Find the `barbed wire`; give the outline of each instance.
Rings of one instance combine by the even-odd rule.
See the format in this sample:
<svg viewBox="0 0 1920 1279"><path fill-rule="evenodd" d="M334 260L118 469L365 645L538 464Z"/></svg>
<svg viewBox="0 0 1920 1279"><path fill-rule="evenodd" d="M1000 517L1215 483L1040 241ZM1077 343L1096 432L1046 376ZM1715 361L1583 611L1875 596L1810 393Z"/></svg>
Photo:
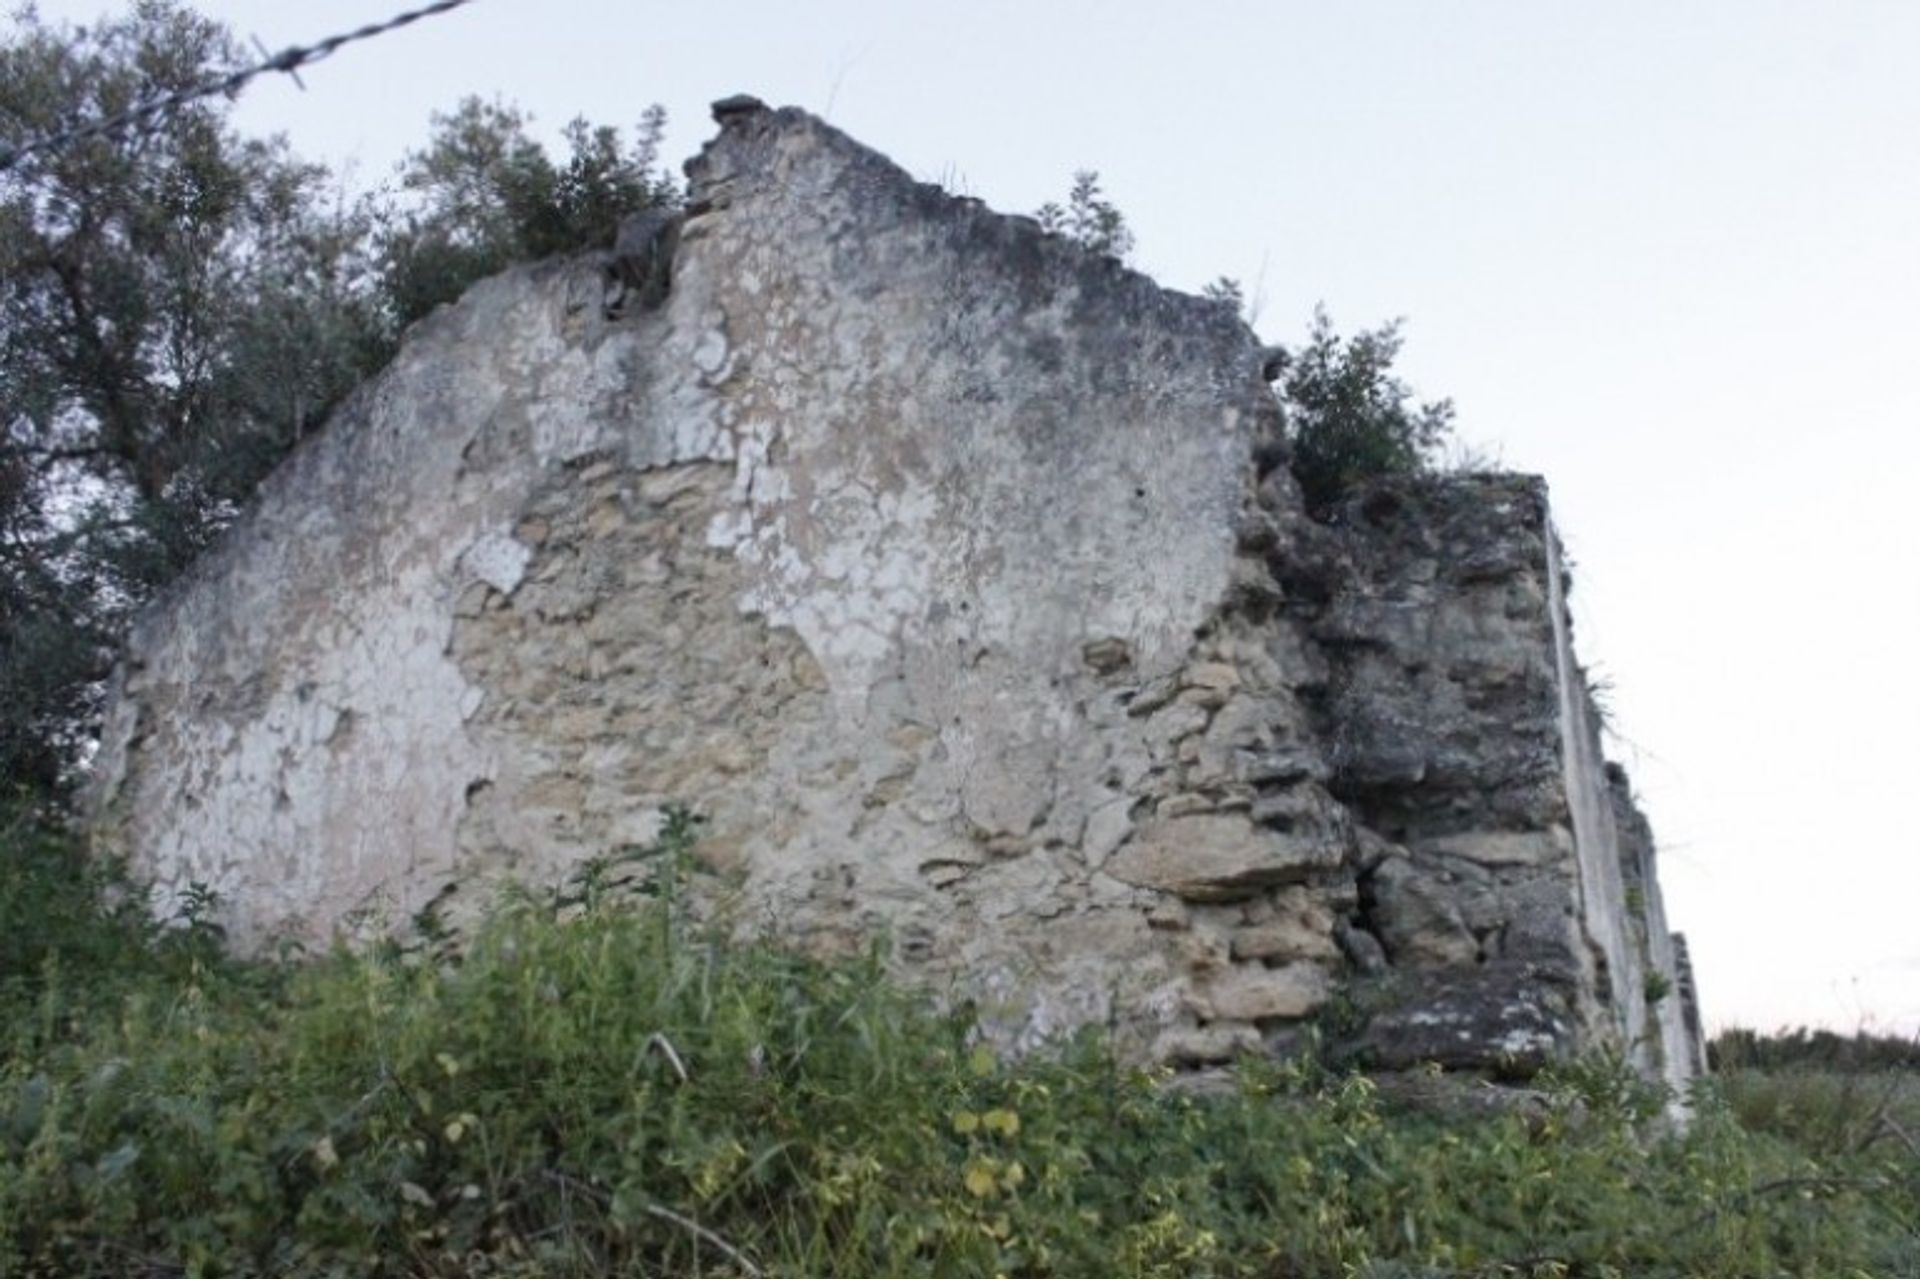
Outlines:
<svg viewBox="0 0 1920 1279"><path fill-rule="evenodd" d="M0 173L9 170L29 155L60 150L86 139L111 135L183 107L202 98L218 95L234 96L254 78L272 71L296 76L298 69L329 57L346 44L382 35L420 20L462 7L473 0L439 0L307 46L291 46L255 65L206 80L147 101L124 112L37 139L12 149L0 142Z"/></svg>

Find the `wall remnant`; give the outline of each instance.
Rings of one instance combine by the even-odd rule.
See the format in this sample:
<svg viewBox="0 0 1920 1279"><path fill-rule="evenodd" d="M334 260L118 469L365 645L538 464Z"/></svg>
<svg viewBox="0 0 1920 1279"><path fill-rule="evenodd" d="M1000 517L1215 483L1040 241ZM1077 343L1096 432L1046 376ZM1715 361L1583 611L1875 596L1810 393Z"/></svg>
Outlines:
<svg viewBox="0 0 1920 1279"><path fill-rule="evenodd" d="M1287 472L1270 353L1227 307L1178 293L1014 218L924 185L808 114L733 98L716 110L721 132L691 164L688 214L607 254L514 269L416 326L396 360L269 480L253 510L136 629L111 712L92 798L95 834L176 896L197 882L218 892L241 944L391 927L506 878L541 881L654 834L672 804L709 818L702 856L728 874L734 919L821 951L857 947L884 933L911 981L978 1001L993 1032L1025 1045L1091 1022L1111 1027L1127 1051L1195 1071L1298 1044L1307 1025L1384 1069L1429 1062L1523 1076L1555 1056L1608 1045L1677 1084L1701 1068L1691 978L1663 917L1651 838L1618 767L1603 762L1590 690L1572 656L1560 559L1540 481L1508 475L1377 483L1316 522Z"/></svg>

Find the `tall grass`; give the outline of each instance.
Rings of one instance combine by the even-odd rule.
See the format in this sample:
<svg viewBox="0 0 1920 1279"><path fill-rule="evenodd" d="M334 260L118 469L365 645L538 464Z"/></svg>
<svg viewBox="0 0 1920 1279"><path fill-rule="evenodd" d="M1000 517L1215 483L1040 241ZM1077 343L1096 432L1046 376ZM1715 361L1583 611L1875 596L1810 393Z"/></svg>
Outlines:
<svg viewBox="0 0 1920 1279"><path fill-rule="evenodd" d="M1765 1036L1749 1030L1724 1031L1710 1046L1722 1097L1741 1123L1751 1131L1781 1137L1799 1148L1827 1158L1887 1157L1897 1172L1903 1164L1909 1177L1920 1177L1920 1041L1865 1032L1848 1035L1802 1027Z"/></svg>
<svg viewBox="0 0 1920 1279"><path fill-rule="evenodd" d="M890 981L882 952L856 962L816 963L763 944L732 945L688 920L675 891L691 829L681 823L639 865L651 874L625 893L601 864L563 895L511 899L459 950L341 951L295 964L239 963L221 955L207 923L158 935L124 912L89 907L8 951L8 1029L0 1062L0 1275L575 1276L1262 1276L1920 1275L1920 1188L1891 1147L1821 1152L1748 1128L1711 1094L1685 1137L1661 1134L1605 1071L1571 1072L1546 1113L1463 1120L1394 1112L1366 1077L1331 1073L1307 1060L1248 1067L1231 1096L1197 1099L1122 1065L1093 1037L1015 1062L999 1058L962 1015L937 1013ZM53 836L23 863L18 827L0 856L38 870L3 877L0 912L22 910L32 874L76 875Z"/></svg>

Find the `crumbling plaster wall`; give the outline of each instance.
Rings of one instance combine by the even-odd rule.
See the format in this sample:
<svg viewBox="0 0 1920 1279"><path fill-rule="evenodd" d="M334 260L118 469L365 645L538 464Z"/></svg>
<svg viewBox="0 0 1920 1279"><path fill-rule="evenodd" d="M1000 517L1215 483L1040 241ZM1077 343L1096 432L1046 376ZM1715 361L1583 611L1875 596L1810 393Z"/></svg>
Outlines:
<svg viewBox="0 0 1920 1279"><path fill-rule="evenodd" d="M733 919L826 950L887 934L914 979L979 1000L996 1032L1026 1043L1086 1022L1110 1023L1131 1050L1195 1068L1296 1043L1308 1017L1357 1055L1521 1070L1594 1042L1652 1052L1641 994L1643 968L1678 974L1658 906L1649 845L1623 863L1618 785L1604 773L1568 640L1543 489L1516 477L1382 487L1315 522L1284 469L1281 422L1254 336L1224 307L1175 293L1015 219L920 184L811 116L742 100L717 107L722 132L689 167L691 198L664 299L622 299L604 257L549 263L492 279L411 332L398 360L270 480L254 510L137 629L99 758L95 829L175 896L198 882L220 893L240 941L400 925L428 905L481 901L495 879L555 880L585 859L650 838L671 803L709 817L703 855L725 874Z"/></svg>

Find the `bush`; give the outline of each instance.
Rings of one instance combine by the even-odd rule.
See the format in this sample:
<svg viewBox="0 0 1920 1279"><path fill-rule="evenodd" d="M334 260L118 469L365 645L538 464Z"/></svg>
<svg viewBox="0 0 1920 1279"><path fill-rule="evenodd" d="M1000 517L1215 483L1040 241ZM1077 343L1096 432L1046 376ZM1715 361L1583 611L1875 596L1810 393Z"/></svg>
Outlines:
<svg viewBox="0 0 1920 1279"><path fill-rule="evenodd" d="M1231 1095L1195 1099L1119 1064L1094 1036L1015 1062L999 1055L964 1014L940 1014L887 980L885 954L823 964L759 944L734 944L688 921L675 888L692 828L678 823L660 847L606 862L562 892L507 900L455 959L403 947L330 955L293 968L181 954L182 941L130 932L128 957L103 967L119 998L62 1006L63 1034L10 1040L0 1063L0 1274L81 1276L130 1274L1005 1276L1695 1275L1892 1273L1920 1208L1920 1188L1862 1155L1821 1157L1746 1130L1710 1096L1684 1139L1652 1134L1645 1097L1595 1063L1576 1070L1546 1112L1455 1120L1390 1113L1369 1081L1300 1062L1248 1066ZM102 918L81 913L60 926L88 936Z"/></svg>
<svg viewBox="0 0 1920 1279"><path fill-rule="evenodd" d="M136 126L22 153L0 172L0 703L0 786L27 785L46 795L68 788L101 708L102 690L128 617L212 542L251 498L260 480L390 356L404 326L513 262L612 243L622 216L678 197L657 159L665 113L651 108L633 134L572 121L557 159L528 134L529 117L511 106L471 99L436 121L428 146L409 157L395 190L349 199L326 169L298 159L280 138L247 138L230 127L231 95L193 96L189 91L249 58L231 31L175 0L145 0L87 26L43 20L30 4L17 7L0 39L0 151L24 146L177 90L190 96Z"/></svg>
<svg viewBox="0 0 1920 1279"><path fill-rule="evenodd" d="M1903 1147L1920 1162L1920 1083L1920 1076L1907 1072L1843 1072L1800 1068L1784 1071L1732 1070L1718 1078L1719 1088L1741 1123L1751 1131L1777 1136L1821 1156L1846 1156L1882 1148L1896 1153Z"/></svg>
<svg viewBox="0 0 1920 1279"><path fill-rule="evenodd" d="M1399 320L1342 340L1324 308L1317 308L1307 344L1291 355L1282 386L1292 452L1291 468L1311 508L1322 511L1357 483L1370 477L1423 471L1451 434L1454 412L1450 400L1414 405L1410 388L1391 373L1401 345Z"/></svg>
<svg viewBox="0 0 1920 1279"><path fill-rule="evenodd" d="M1716 1035L1708 1045L1709 1062L1715 1070L1745 1069L1774 1071L1795 1068L1875 1072L1893 1070L1920 1072L1920 1036L1879 1035L1863 1029L1850 1035L1802 1026L1766 1034L1743 1028L1730 1028Z"/></svg>
<svg viewBox="0 0 1920 1279"><path fill-rule="evenodd" d="M134 896L124 892L124 880L110 868L87 861L47 812L23 800L0 805L0 1022L19 1028L51 988L62 1005L86 1007L90 990L113 995L140 970L153 939L152 929Z"/></svg>
<svg viewBox="0 0 1920 1279"><path fill-rule="evenodd" d="M667 117L660 106L647 110L630 144L616 128L574 120L563 129L568 155L558 162L528 133L531 117L511 105L469 97L449 115L435 115L430 143L403 162L401 180L410 197L408 207L382 209L383 229L377 237L382 265L382 288L398 322L405 325L458 296L473 283L516 262L613 244L620 221L629 214L679 200L678 187L658 162Z"/></svg>

